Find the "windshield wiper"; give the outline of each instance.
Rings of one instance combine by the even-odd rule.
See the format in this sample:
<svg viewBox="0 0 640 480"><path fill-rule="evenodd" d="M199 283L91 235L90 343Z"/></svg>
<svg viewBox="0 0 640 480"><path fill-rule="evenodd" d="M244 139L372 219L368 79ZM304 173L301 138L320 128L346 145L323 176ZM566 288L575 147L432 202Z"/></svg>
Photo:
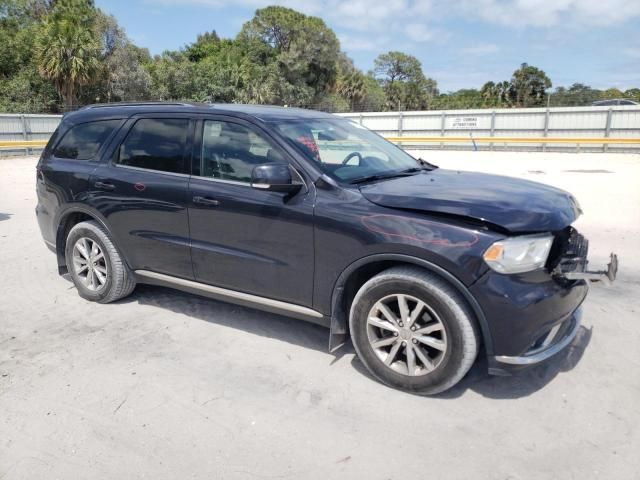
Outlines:
<svg viewBox="0 0 640 480"><path fill-rule="evenodd" d="M424 168L418 167L413 167L400 171L385 173L374 174L362 177L357 178L348 182L351 184L358 184L367 182L387 179L400 177L409 176L424 170Z"/></svg>

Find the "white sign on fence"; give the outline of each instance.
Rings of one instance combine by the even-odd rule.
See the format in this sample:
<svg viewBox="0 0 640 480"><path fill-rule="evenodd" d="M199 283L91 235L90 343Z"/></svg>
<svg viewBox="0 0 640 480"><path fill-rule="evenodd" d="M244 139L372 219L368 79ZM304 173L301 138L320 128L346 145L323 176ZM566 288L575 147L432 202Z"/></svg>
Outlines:
<svg viewBox="0 0 640 480"><path fill-rule="evenodd" d="M463 117L456 117L452 119L451 129L463 129L478 128L478 116L465 116Z"/></svg>

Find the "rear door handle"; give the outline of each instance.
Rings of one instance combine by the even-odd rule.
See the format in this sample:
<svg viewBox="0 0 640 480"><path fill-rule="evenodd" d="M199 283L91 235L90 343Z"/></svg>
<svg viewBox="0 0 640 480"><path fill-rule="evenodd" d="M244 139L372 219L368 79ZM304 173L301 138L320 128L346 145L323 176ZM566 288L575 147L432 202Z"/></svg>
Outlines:
<svg viewBox="0 0 640 480"><path fill-rule="evenodd" d="M207 206L219 206L220 202L217 200L207 197L198 196L194 196L192 201L196 204Z"/></svg>
<svg viewBox="0 0 640 480"><path fill-rule="evenodd" d="M111 191L115 189L115 185L112 184L107 182L100 181L96 181L94 184L95 187L99 189L104 190Z"/></svg>

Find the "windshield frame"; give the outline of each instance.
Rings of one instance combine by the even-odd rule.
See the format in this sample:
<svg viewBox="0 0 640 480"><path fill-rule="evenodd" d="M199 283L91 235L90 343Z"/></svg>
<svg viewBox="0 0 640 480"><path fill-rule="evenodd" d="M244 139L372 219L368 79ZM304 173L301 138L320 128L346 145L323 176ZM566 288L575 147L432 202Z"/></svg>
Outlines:
<svg viewBox="0 0 640 480"><path fill-rule="evenodd" d="M270 128L291 147L303 157L308 164L341 185L346 186L356 186L362 178L379 175L381 181L387 177L393 178L409 169L425 169L423 162L409 154L397 145L387 140L381 135L349 119L335 116L335 117L298 118L272 119L267 122ZM336 175L333 171L345 167L340 164L327 162L323 162L320 156L320 150L316 143L319 139L314 136L313 141L316 145L315 150L309 149L309 145L302 145L281 127L302 128L311 131L314 124L325 124L344 129L357 136L359 141L377 148L382 153L388 156L388 160L378 159L378 160L398 162L397 168L369 169L361 174L347 177ZM327 168L330 164L334 167Z"/></svg>

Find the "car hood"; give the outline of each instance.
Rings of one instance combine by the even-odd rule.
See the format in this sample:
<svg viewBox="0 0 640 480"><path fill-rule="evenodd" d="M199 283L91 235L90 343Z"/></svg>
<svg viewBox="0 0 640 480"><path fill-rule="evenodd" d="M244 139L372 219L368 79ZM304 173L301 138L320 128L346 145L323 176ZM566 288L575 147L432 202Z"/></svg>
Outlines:
<svg viewBox="0 0 640 480"><path fill-rule="evenodd" d="M566 191L539 183L515 178L488 174L439 169L410 176L400 177L363 185L359 188L364 197L374 203L386 207L415 210L466 217L496 225L513 233L553 231L559 230L571 224L582 213L578 204L574 197Z"/></svg>

